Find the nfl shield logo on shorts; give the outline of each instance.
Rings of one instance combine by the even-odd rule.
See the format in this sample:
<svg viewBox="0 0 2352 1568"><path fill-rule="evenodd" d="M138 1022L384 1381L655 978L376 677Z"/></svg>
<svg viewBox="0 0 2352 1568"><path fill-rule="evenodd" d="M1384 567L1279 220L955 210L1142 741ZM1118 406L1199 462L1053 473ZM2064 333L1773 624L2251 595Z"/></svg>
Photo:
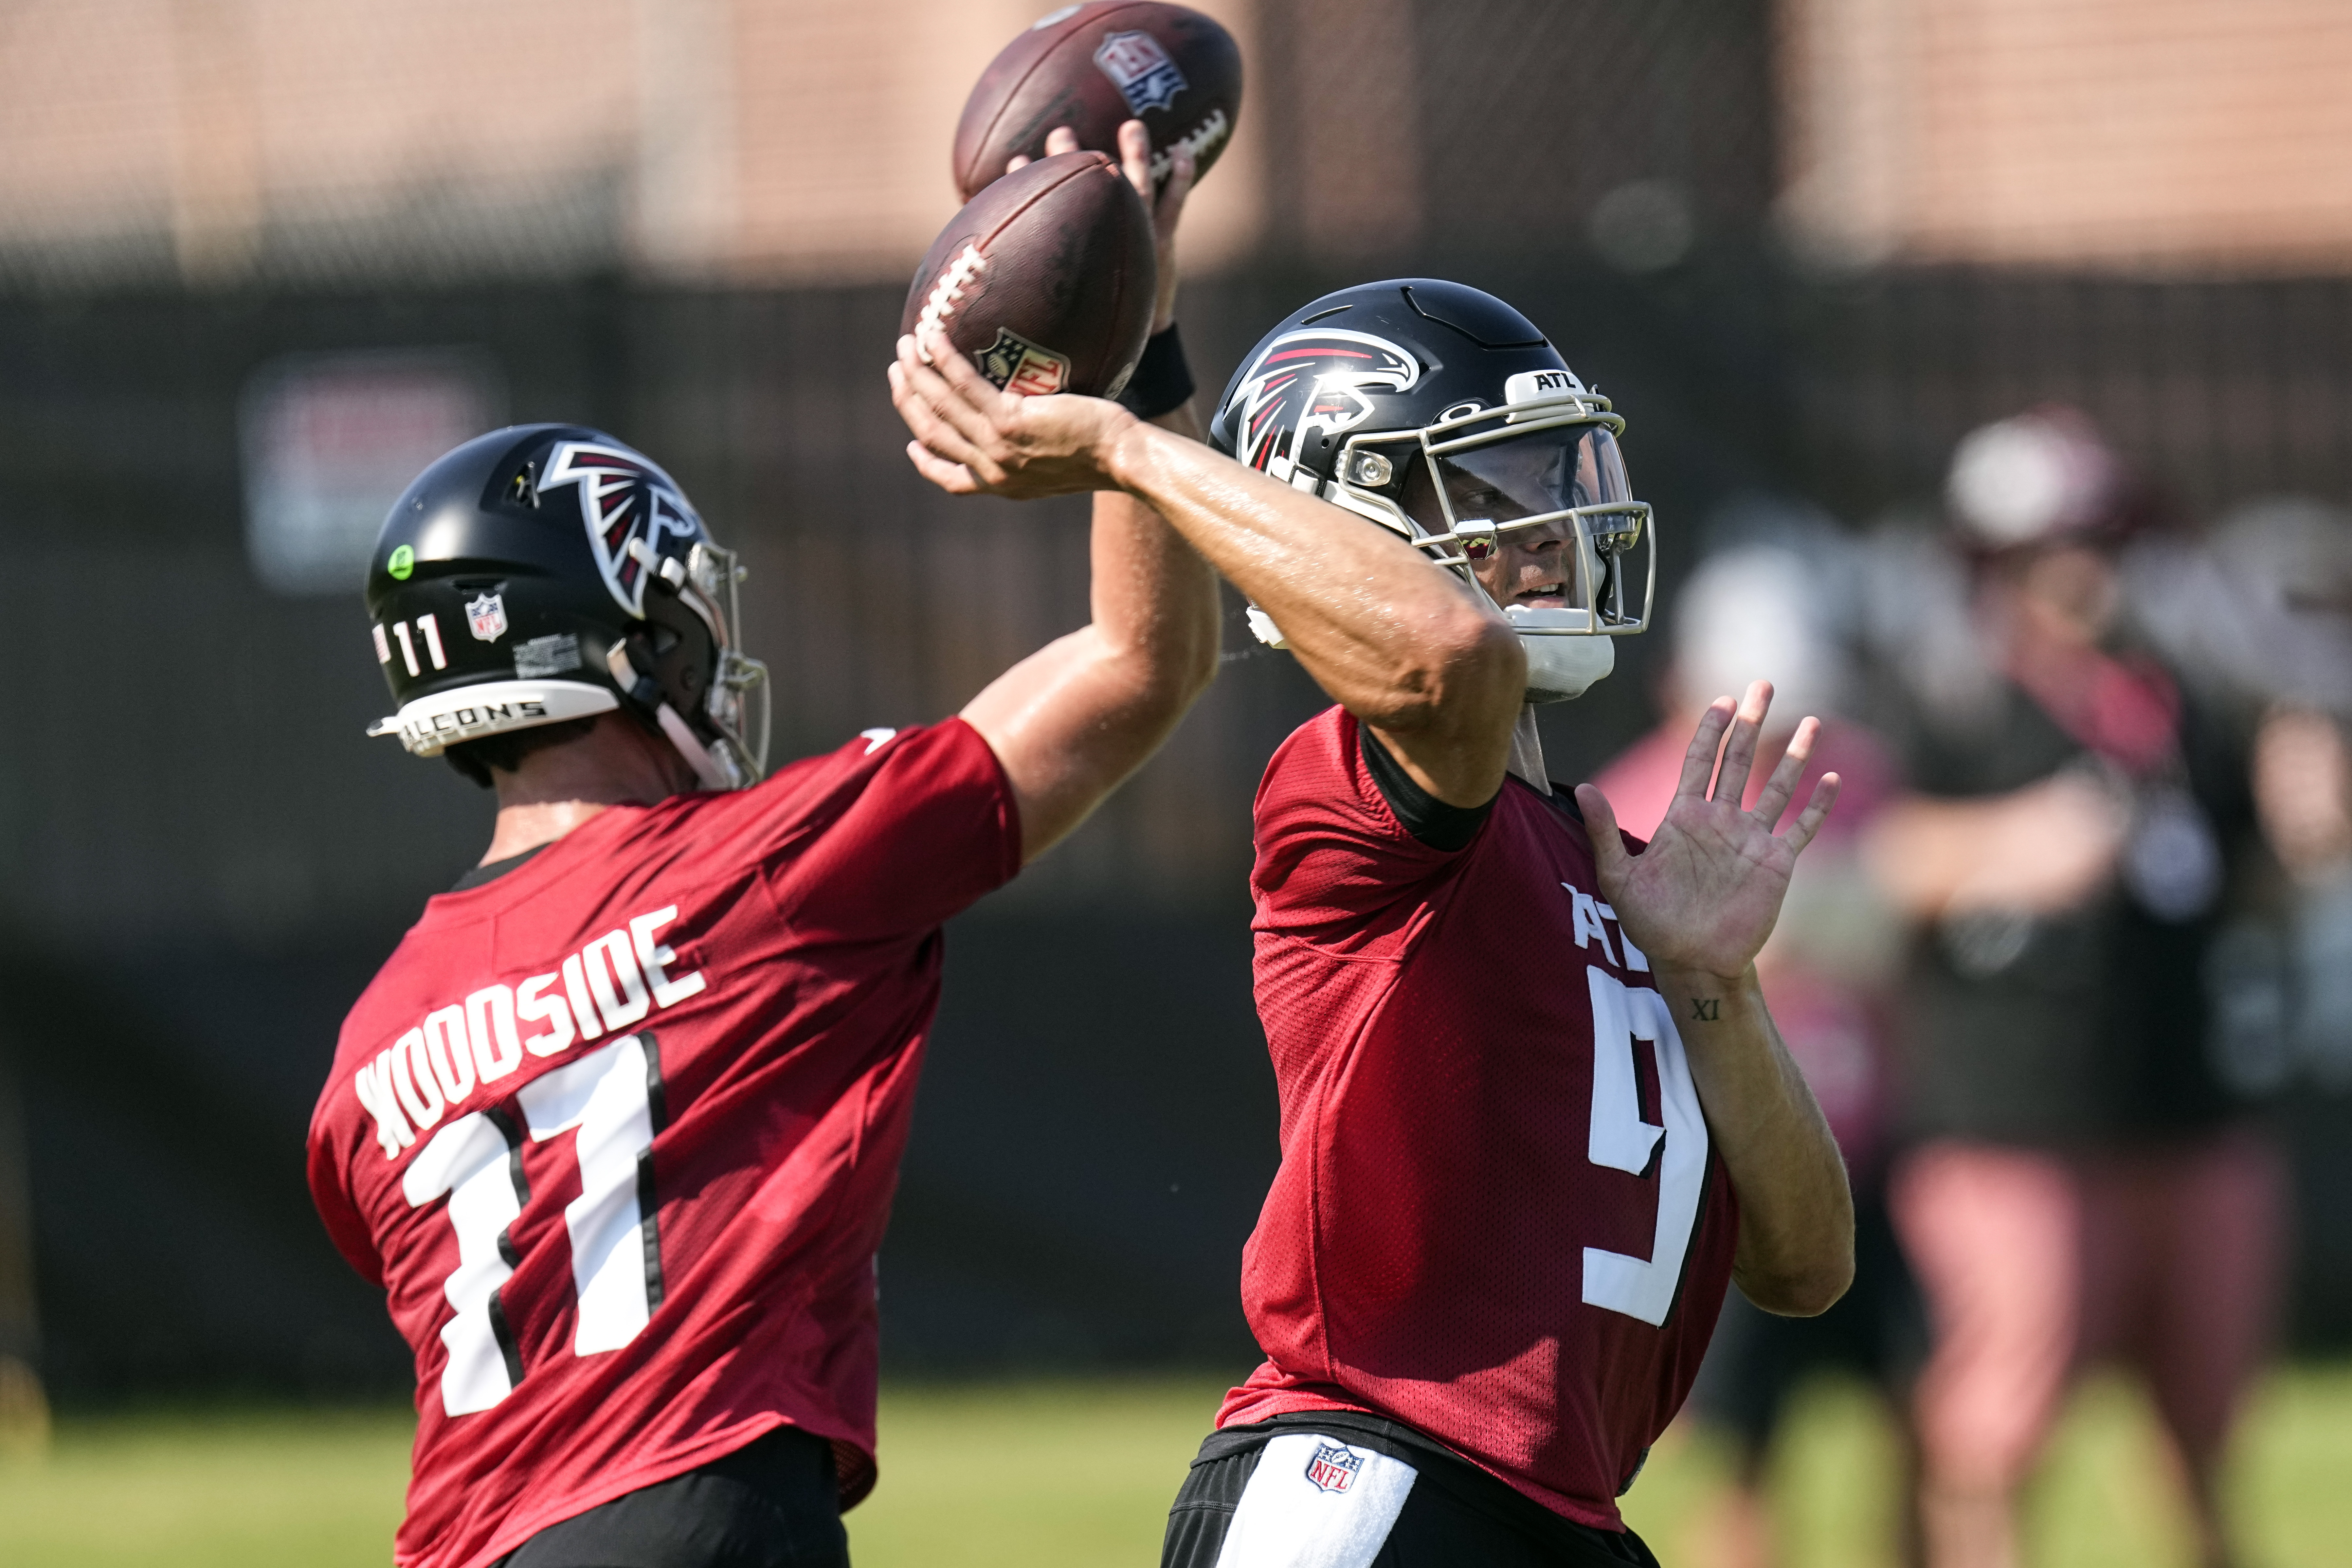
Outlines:
<svg viewBox="0 0 2352 1568"><path fill-rule="evenodd" d="M1322 1443L1318 1446L1306 1468L1306 1478L1322 1492L1343 1493L1350 1489L1364 1466L1364 1457L1343 1445Z"/></svg>
<svg viewBox="0 0 2352 1568"><path fill-rule="evenodd" d="M487 594L468 601L466 605L469 626L474 638L494 643L509 630L509 623L500 594Z"/></svg>
<svg viewBox="0 0 2352 1568"><path fill-rule="evenodd" d="M1105 37L1094 54L1094 61L1122 94L1132 113L1139 115L1149 110L1167 110L1189 84L1157 40L1147 31L1113 32Z"/></svg>

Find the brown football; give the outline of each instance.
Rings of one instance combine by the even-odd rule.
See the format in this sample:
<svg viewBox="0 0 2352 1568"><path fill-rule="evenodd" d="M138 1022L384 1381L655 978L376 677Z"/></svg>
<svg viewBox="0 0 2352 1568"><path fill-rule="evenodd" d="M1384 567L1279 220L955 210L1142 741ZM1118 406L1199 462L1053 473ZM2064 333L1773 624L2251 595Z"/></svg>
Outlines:
<svg viewBox="0 0 2352 1568"><path fill-rule="evenodd" d="M1156 269L1152 225L1140 197L1109 158L1097 152L1076 152L1040 160L991 184L962 208L936 238L913 280L902 317L902 333L931 320L997 385L1024 396L1065 392L1114 397L1123 389L1144 349L1153 311Z"/></svg>
<svg viewBox="0 0 2352 1568"><path fill-rule="evenodd" d="M1117 128L1128 119L1141 119L1151 137L1154 184L1165 182L1174 143L1192 146L1198 175L1205 173L1230 142L1242 101L1243 68L1239 48L1224 27L1198 11L1153 0L1093 0L1051 12L1017 37L992 60L966 101L954 141L953 170L958 188L967 199L1002 175L1013 156L1042 157L1048 134L1059 125L1072 128L1081 148L1117 154Z"/></svg>

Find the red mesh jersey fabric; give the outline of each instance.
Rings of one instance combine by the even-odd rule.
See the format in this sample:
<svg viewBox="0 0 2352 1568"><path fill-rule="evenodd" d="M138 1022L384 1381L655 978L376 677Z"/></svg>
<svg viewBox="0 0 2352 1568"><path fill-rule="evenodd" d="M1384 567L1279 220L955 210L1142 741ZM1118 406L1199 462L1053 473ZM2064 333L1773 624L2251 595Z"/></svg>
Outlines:
<svg viewBox="0 0 2352 1568"><path fill-rule="evenodd" d="M1709 1151L1680 1048L1645 967L1598 895L1589 840L1561 805L1511 780L1475 838L1459 852L1423 847L1399 826L1361 763L1356 721L1336 707L1300 727L1274 756L1255 800L1255 990L1281 1092L1282 1163L1244 1258L1244 1307L1267 1361L1224 1402L1220 1426L1320 1407L1366 1410L1417 1426L1559 1514L1599 1528L1622 1529L1614 1497L1685 1397L1729 1281L1738 1218L1727 1178Z"/></svg>
<svg viewBox="0 0 2352 1568"><path fill-rule="evenodd" d="M875 1267L939 984L941 921L1018 870L1021 832L1010 789L987 743L960 721L871 739L796 763L754 789L609 809L518 868L477 889L436 897L349 1015L310 1133L310 1184L331 1234L353 1266L386 1289L392 1318L415 1352L419 1416L406 1517L394 1545L401 1568L475 1568L551 1524L718 1458L785 1423L833 1440L846 1504L873 1485L877 1344Z"/></svg>

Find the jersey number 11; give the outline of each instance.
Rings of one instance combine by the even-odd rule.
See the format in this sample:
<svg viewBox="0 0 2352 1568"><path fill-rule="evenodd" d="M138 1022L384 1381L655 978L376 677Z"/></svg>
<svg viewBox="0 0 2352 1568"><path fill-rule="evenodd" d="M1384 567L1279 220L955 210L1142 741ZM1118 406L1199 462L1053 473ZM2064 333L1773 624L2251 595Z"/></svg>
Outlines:
<svg viewBox="0 0 2352 1568"><path fill-rule="evenodd" d="M443 1288L455 1314L439 1333L448 1355L440 1382L445 1411L453 1416L486 1410L501 1402L521 1380L524 1367L499 1295L518 1261L509 1233L530 1197L521 1158L522 1145L573 1131L583 1191L563 1211L579 1309L573 1353L586 1355L625 1347L644 1329L663 1294L650 1145L664 1119L658 1050L653 1035L646 1031L614 1042L526 1084L514 1098L522 1123L502 1107L468 1114L441 1130L410 1163L402 1185L412 1208L446 1197L460 1258Z"/></svg>

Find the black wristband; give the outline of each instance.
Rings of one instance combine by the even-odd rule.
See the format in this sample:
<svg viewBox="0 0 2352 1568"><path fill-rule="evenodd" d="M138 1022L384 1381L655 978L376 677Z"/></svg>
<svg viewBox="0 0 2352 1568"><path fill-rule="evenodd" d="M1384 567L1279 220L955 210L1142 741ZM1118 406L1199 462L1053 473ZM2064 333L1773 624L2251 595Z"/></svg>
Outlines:
<svg viewBox="0 0 2352 1568"><path fill-rule="evenodd" d="M1194 394L1195 386L1175 324L1149 339L1143 353L1118 401L1139 418L1151 419L1181 407Z"/></svg>

